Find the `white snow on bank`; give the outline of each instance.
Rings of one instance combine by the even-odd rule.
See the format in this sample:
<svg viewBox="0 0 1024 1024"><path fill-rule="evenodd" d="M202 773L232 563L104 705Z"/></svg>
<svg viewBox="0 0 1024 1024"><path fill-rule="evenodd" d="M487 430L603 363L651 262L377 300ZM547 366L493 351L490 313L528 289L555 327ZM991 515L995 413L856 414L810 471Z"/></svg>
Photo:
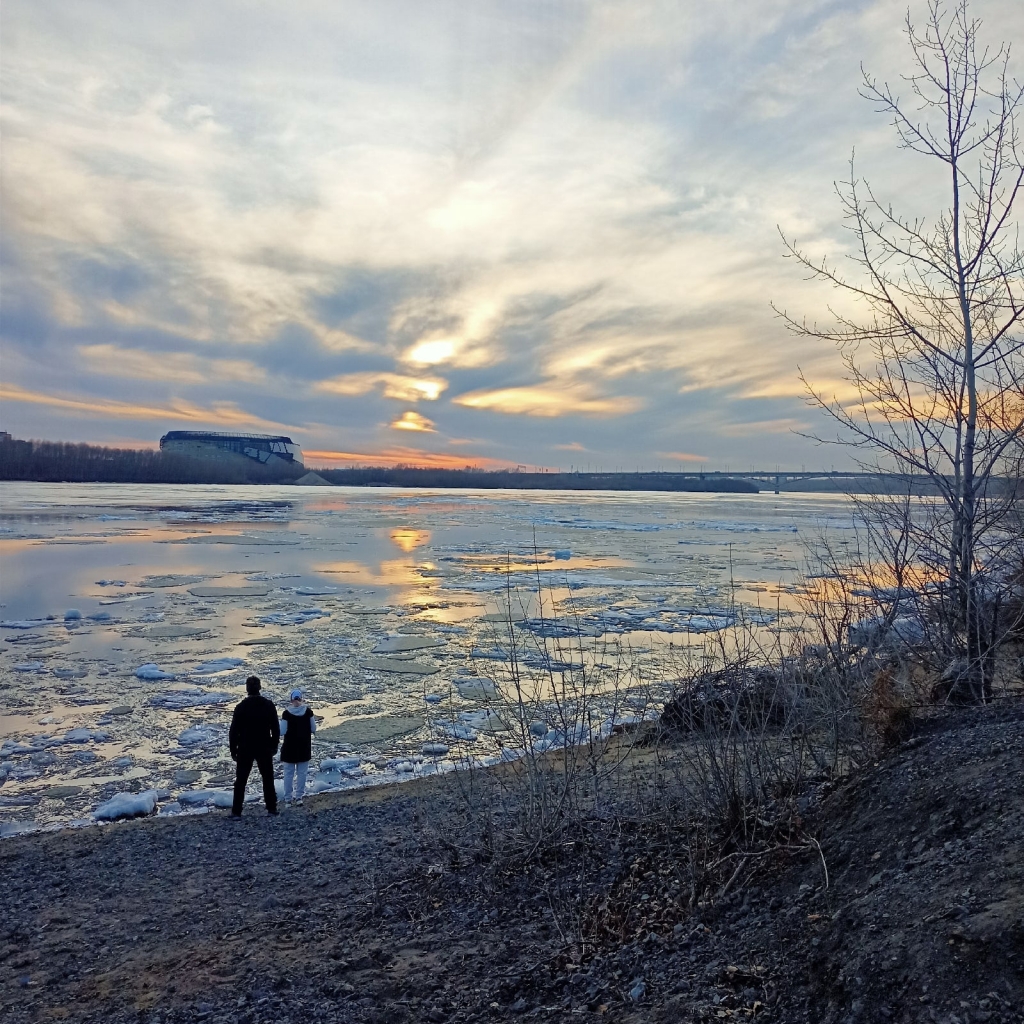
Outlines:
<svg viewBox="0 0 1024 1024"><path fill-rule="evenodd" d="M131 818L150 815L155 812L159 797L158 790L149 790L139 793L119 793L93 810L93 818L97 820L115 820L123 818Z"/></svg>

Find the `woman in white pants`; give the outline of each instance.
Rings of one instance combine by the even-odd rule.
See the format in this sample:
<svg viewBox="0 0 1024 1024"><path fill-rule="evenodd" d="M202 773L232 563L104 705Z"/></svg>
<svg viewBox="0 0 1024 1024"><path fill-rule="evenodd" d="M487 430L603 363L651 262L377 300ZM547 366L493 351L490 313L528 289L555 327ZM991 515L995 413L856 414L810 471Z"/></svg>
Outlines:
<svg viewBox="0 0 1024 1024"><path fill-rule="evenodd" d="M300 806L303 802L308 767L311 757L312 736L316 729L316 720L310 707L305 703L301 689L292 689L290 703L282 714L281 734L282 744L280 757L284 771L284 803L291 803L293 799Z"/></svg>

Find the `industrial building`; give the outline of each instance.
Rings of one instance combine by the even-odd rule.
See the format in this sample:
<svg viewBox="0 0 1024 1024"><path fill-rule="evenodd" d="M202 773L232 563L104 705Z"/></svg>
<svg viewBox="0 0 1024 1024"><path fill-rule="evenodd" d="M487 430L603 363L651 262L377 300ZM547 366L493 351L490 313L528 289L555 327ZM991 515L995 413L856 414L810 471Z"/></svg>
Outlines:
<svg viewBox="0 0 1024 1024"><path fill-rule="evenodd" d="M284 464L303 465L301 448L290 437L261 434L196 431L171 431L160 438L160 450L198 458L232 461L239 458L248 459L271 467Z"/></svg>

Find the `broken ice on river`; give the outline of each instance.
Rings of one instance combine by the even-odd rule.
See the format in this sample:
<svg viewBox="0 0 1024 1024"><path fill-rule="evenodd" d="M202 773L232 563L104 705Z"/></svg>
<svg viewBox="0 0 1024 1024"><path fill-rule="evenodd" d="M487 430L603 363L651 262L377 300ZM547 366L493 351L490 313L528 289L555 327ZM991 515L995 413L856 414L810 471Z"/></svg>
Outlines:
<svg viewBox="0 0 1024 1024"><path fill-rule="evenodd" d="M468 758L481 765L516 756L524 743L557 744L579 739L576 729L544 706L545 689L583 669L599 673L623 656L655 682L665 682L675 656L744 617L768 629L784 629L804 554L802 540L824 523L833 531L850 527L851 508L836 496L420 491L384 488L204 487L4 483L0 530L0 832L147 813L206 813L223 806L233 778L225 731L248 674L261 676L265 694L282 706L298 687L320 718L309 790L315 792L448 770ZM651 692L627 687L601 698L599 733L649 713ZM508 711L511 665L539 697L528 722Z"/></svg>

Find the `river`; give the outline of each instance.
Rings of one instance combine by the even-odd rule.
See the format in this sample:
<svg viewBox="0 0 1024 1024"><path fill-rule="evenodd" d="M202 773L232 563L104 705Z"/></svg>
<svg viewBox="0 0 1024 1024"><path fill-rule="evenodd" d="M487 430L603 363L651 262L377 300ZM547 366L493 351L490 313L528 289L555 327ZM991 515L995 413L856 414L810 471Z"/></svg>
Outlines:
<svg viewBox="0 0 1024 1024"><path fill-rule="evenodd" d="M644 716L702 651L740 619L779 639L793 625L809 548L820 533L850 530L853 506L838 495L409 490L405 489L43 484L0 484L0 833L87 822L98 803L118 792L157 790L162 813L203 812L224 804L232 770L224 740L227 721L250 673L262 677L265 693L281 705L292 687L301 687L321 721L313 787L325 790L402 779L448 768L460 758L489 764L515 746L506 711L512 680L529 689L532 710L541 720L554 688L585 680L608 724L629 715Z"/></svg>

